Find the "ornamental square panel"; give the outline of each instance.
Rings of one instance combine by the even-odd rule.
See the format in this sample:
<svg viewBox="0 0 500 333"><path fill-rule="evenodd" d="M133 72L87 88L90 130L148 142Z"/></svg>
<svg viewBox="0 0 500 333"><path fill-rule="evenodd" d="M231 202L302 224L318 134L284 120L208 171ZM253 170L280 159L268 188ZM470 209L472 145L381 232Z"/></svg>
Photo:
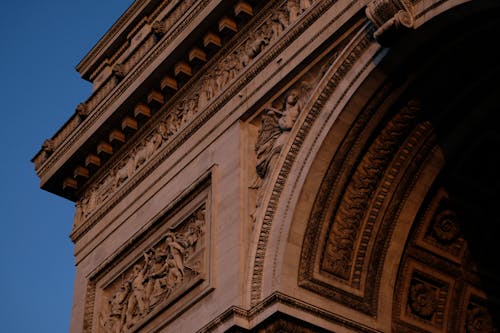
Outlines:
<svg viewBox="0 0 500 333"><path fill-rule="evenodd" d="M399 319L410 327L415 327L411 331L442 332L447 332L449 324L448 320L455 280L416 261L410 259L404 263L404 268L403 268L405 279L396 292L396 305L397 309L395 314Z"/></svg>

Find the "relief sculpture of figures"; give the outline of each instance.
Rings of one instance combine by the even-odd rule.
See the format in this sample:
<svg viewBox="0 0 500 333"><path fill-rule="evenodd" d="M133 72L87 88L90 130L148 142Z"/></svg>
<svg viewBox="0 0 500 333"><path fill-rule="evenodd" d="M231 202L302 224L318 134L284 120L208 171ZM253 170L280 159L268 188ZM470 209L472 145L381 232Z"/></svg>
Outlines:
<svg viewBox="0 0 500 333"><path fill-rule="evenodd" d="M262 118L261 128L259 130L255 146L255 150L257 159L256 166L256 175L249 188L257 190L256 207L252 217L255 223L255 213L262 203L263 193L270 174L274 168L275 164L284 144L287 142L290 132L301 110L304 101L310 86L306 80L300 84L302 89L294 88L290 89L284 96L281 108L267 107L264 111Z"/></svg>
<svg viewBox="0 0 500 333"><path fill-rule="evenodd" d="M100 332L109 333L118 333L133 330L133 327L158 306L163 303L186 282L199 275L201 267L201 246L200 242L204 234L205 208L199 208L176 230L167 231L158 243L144 252L141 259L137 261L129 270L124 272L118 280L106 293L105 301L99 314L99 320Z"/></svg>
<svg viewBox="0 0 500 333"><path fill-rule="evenodd" d="M233 79L273 42L278 39L289 25L295 23L304 12L313 5L313 0L289 0L278 8L256 29L249 33L249 38L236 48L213 67L212 71L207 72L202 79L197 91L182 99L172 109L153 134L147 138L137 147L103 180L98 188L90 190L87 196L95 195L99 202L104 202L119 188L133 176L136 171L150 159L163 143L190 123L198 111L207 106L226 86ZM79 225L93 213L97 206L92 203L93 198L79 204L78 212L75 216L75 225ZM278 146L273 147L274 154L267 151L270 141L256 154L263 156L261 167L264 171L258 171L259 174L265 173L272 158L279 150ZM266 121L268 128L272 122L282 117L283 109L268 109ZM262 132L263 137L270 135L271 142L277 132L285 132L290 129L279 129L279 125L275 125L275 134L270 134L268 130ZM289 122L294 116L288 115L280 122ZM260 184L255 184L252 188L259 188Z"/></svg>

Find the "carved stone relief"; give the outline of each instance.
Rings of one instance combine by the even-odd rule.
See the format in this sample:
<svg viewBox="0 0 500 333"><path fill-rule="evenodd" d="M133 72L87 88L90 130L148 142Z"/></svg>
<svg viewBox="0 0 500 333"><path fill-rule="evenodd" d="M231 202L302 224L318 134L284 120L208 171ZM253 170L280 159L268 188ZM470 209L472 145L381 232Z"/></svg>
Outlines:
<svg viewBox="0 0 500 333"><path fill-rule="evenodd" d="M377 28L374 34L375 39L384 45L392 43L401 32L402 30L412 28L414 23L414 15L413 6L409 0L373 0L367 4L365 12L368 18Z"/></svg>
<svg viewBox="0 0 500 333"><path fill-rule="evenodd" d="M155 243L143 251L141 256L130 264L95 293L99 295L96 317L98 321L98 332L113 333L133 331L135 326L145 321L202 278L206 271L206 248L207 244L206 233L206 209L203 205L182 221L176 224L163 233Z"/></svg>
<svg viewBox="0 0 500 333"><path fill-rule="evenodd" d="M415 119L420 108L415 102L411 100L388 124L370 147L360 164L357 168L347 189L331 225L329 234L324 246L323 255L321 259L321 269L340 278L349 280L351 276L354 255L354 251L357 246L367 209L379 182L396 152L407 135L408 128Z"/></svg>
<svg viewBox="0 0 500 333"><path fill-rule="evenodd" d="M467 243L458 222L459 217L453 208L452 200L444 187L438 185L429 192L428 197L414 223L401 263L394 295L393 318L393 330L399 332L458 332L462 333L483 332L497 332L492 315L499 307L499 300L492 298L486 301L486 294L482 291L481 282L477 269L467 251Z"/></svg>
<svg viewBox="0 0 500 333"><path fill-rule="evenodd" d="M270 178L270 174L274 168L282 148L286 143L290 132L303 106L307 100L310 88L306 81L302 81L298 86L303 86L302 89L292 88L287 91L281 99L282 101L281 106L277 108L273 107L272 104L264 109L261 119L261 124L255 145L256 160L256 174L249 188L257 190L257 194L255 206L255 210L252 214L252 221L256 218L255 212L261 205L265 188Z"/></svg>
<svg viewBox="0 0 500 333"><path fill-rule="evenodd" d="M498 332L494 326L491 310L486 306L484 305L488 303L484 298L475 295L471 295L469 299L466 308L465 325L465 332L470 333L493 333Z"/></svg>
<svg viewBox="0 0 500 333"><path fill-rule="evenodd" d="M308 71L308 73L302 76L283 93L265 106L260 115L250 121L258 126L257 138L253 147L256 158L255 172L252 172L249 188L256 191L255 207L252 209L251 218L254 223L255 221L257 212L261 206L264 194L270 180L278 158L284 145L288 142L290 133L297 119L307 103L308 103L311 95L326 71L332 64L338 55L338 51L331 51Z"/></svg>
<svg viewBox="0 0 500 333"><path fill-rule="evenodd" d="M372 315L377 315L378 293L387 244L394 229L394 223L397 219L399 206L403 204L409 187L425 158L433 146L432 128L428 122L418 120L423 111L419 101L411 98L406 101L395 104L388 115L388 108L372 114L380 101L374 100L374 104L358 115L358 119L353 125L343 146L338 149L337 156L333 156L328 170L324 177L314 204L303 241L298 280L299 286L308 289L359 311ZM383 124L377 123L381 117L387 118ZM420 287L415 287L417 293Z"/></svg>
<svg viewBox="0 0 500 333"><path fill-rule="evenodd" d="M191 86L186 95L180 98L166 110L164 117L158 123L151 133L116 164L109 173L97 181L95 185L86 189L80 201L77 205L81 207L80 212L75 218L75 226L79 225L93 214L98 207L88 204L90 197L96 196L100 203L104 203L104 198L108 198L133 177L141 167L155 155L166 142L170 141L180 132L187 127L201 110L206 109L208 104L221 94L232 81L261 54L263 50L273 44L284 31L299 18L292 15L302 15L306 10L306 5L313 3L307 0L292 13L288 2L284 1L265 14L251 32L247 33L249 37L242 41L215 62L213 66L204 73L198 81ZM136 154L151 140L156 140L150 149L147 158L141 158L142 162L138 166ZM104 186L110 184L109 178L113 179L112 185ZM157 139L153 139L156 135Z"/></svg>
<svg viewBox="0 0 500 333"><path fill-rule="evenodd" d="M460 222L454 208L451 204L448 194L444 188L441 188L429 206L428 210L424 214L421 228L418 232L417 240L416 241L418 245L439 254L448 259L457 262L462 262L464 254L466 249L465 245L465 241L461 232Z"/></svg>
<svg viewBox="0 0 500 333"><path fill-rule="evenodd" d="M442 279L431 273L420 271L417 264L415 268L410 262L412 272L408 272L409 276L409 281L405 290L402 291L406 300L403 316L406 320L414 324L418 325L422 323L423 327L428 326L432 326L441 330L445 328L446 309L448 308L451 294L450 288L454 285L450 284L450 280Z"/></svg>

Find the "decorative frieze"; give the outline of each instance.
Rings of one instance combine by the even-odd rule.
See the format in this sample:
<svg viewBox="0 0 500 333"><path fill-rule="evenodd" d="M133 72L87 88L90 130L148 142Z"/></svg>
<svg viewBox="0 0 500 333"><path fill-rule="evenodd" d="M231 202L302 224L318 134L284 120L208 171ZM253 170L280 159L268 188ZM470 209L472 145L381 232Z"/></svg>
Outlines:
<svg viewBox="0 0 500 333"><path fill-rule="evenodd" d="M290 16L287 2L284 1L264 16L260 18L259 23L247 39L236 45L234 49L229 51L222 57L192 86L184 97L177 100L175 104L171 105L163 118L159 120L153 132L129 152L106 176L91 187L83 194L81 202L85 203L89 197L98 196L101 204L104 197L108 198L125 182L132 178L142 165L154 155L162 145L171 140L194 119L199 111L206 108L208 104L223 92L227 85L235 79L261 52L279 37L278 32L282 34L285 28L282 20L272 19L281 15ZM155 141L155 145L151 144L146 158L141 158L142 163L136 163L138 159L135 155L149 142ZM83 212L83 218L76 225L91 215L96 207L81 204ZM249 53L247 46L251 44L260 46ZM106 188L104 184L115 184ZM288 24L293 20L286 19ZM109 178L115 180L110 182Z"/></svg>

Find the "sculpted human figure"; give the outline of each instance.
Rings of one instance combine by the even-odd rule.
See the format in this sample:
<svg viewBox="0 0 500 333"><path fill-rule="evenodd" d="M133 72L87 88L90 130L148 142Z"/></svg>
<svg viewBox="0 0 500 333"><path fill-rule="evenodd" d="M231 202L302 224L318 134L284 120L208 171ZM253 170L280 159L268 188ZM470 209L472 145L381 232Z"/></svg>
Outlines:
<svg viewBox="0 0 500 333"><path fill-rule="evenodd" d="M198 103L198 109L202 109L212 98L215 94L216 93L215 88L215 81L213 78L213 74L208 73L203 79L201 85L199 98Z"/></svg>
<svg viewBox="0 0 500 333"><path fill-rule="evenodd" d="M164 299L169 295L170 291L167 286L167 282L168 266L166 262L168 255L161 247L157 249L152 249L151 261L150 268L147 275L146 296L148 302L149 308L155 305Z"/></svg>
<svg viewBox="0 0 500 333"><path fill-rule="evenodd" d="M256 169L257 176L249 187L258 190L256 200L256 210L251 215L255 222L255 212L261 204L263 197L263 189L270 173L274 166L283 146L287 141L289 133L293 126L300 112L299 97L299 91L295 89L291 89L284 97L281 109L277 109L272 107L267 107L264 111L261 128L258 133L257 141L255 145L255 149L257 158Z"/></svg>
<svg viewBox="0 0 500 333"><path fill-rule="evenodd" d="M271 40L273 40L277 38L281 35L283 31L288 25L288 19L284 11L282 10L278 10L271 18L271 27L272 35Z"/></svg>
<svg viewBox="0 0 500 333"><path fill-rule="evenodd" d="M289 16L289 23L293 23L294 22L297 20L301 13L300 6L298 2L298 0L288 0L287 4L287 8Z"/></svg>
<svg viewBox="0 0 500 333"><path fill-rule="evenodd" d="M291 89L285 96L281 110L270 107L266 108L262 121L262 126L259 132L256 144L257 162L256 170L258 175L262 178L266 177L276 155L279 154L288 134L297 118L300 112L300 108L298 103L299 99L299 94L297 90Z"/></svg>
<svg viewBox="0 0 500 333"><path fill-rule="evenodd" d="M111 195L114 190L113 186L114 184L114 174L112 170L109 175L105 178L99 187L99 201L102 202L106 200Z"/></svg>
<svg viewBox="0 0 500 333"><path fill-rule="evenodd" d="M229 81L236 77L240 69L240 64L237 53L233 52L232 54L228 56L228 81Z"/></svg>
<svg viewBox="0 0 500 333"><path fill-rule="evenodd" d="M74 226L76 226L80 224L83 221L84 217L84 211L82 205L82 201L77 201L75 205L76 209L75 208L74 222Z"/></svg>
<svg viewBox="0 0 500 333"><path fill-rule="evenodd" d="M189 98L187 102L187 106L188 112L192 115L196 114L198 110L198 101L199 97L197 93L195 94L194 94Z"/></svg>
<svg viewBox="0 0 500 333"><path fill-rule="evenodd" d="M171 254L166 260L166 264L168 267L167 282L167 286L170 288L174 288L175 286L176 285L182 281L184 275L183 273L178 266L177 262Z"/></svg>
<svg viewBox="0 0 500 333"><path fill-rule="evenodd" d="M290 131L298 116L300 112L300 107L298 103L299 99L299 92L295 89L291 89L288 93L285 98L283 104L283 109L280 120L278 121L281 132L285 132Z"/></svg>
<svg viewBox="0 0 500 333"><path fill-rule="evenodd" d="M305 11L306 10L312 5L312 1L310 0L300 0L300 7L301 11Z"/></svg>
<svg viewBox="0 0 500 333"><path fill-rule="evenodd" d="M137 309L137 315L141 316L145 314L147 309L146 304L145 292L146 290L145 286L146 278L145 274L148 267L147 263L142 266L140 264L136 264L133 269L133 273L132 278L130 283L131 287L131 290L127 306L126 315L126 319L127 327L131 327L134 323L134 315Z"/></svg>
<svg viewBox="0 0 500 333"><path fill-rule="evenodd" d="M165 132L167 136L171 136L175 134L177 131L179 127L177 116L172 113L170 113L167 117L165 121Z"/></svg>
<svg viewBox="0 0 500 333"><path fill-rule="evenodd" d="M255 145L255 149L257 157L257 161L256 170L257 174L260 178L264 178L267 174L272 157L276 152L274 143L281 133L278 123L279 115L281 112L274 108L269 107L264 110L261 127L259 130L257 141Z"/></svg>
<svg viewBox="0 0 500 333"><path fill-rule="evenodd" d="M124 323L127 298L130 288L128 284L120 286L120 289L113 294L108 301L107 308L107 313L101 313L100 323L103 330L107 333L120 333Z"/></svg>
<svg viewBox="0 0 500 333"><path fill-rule="evenodd" d="M165 241L166 245L166 249L169 254L170 254L181 274L184 275L184 259L185 249L182 245L177 242L176 237L174 233L168 232Z"/></svg>
<svg viewBox="0 0 500 333"><path fill-rule="evenodd" d="M121 185L121 183L132 176L135 171L135 158L132 156L136 153L135 152L134 150L131 155L128 159L127 161L121 168L116 171L115 178L115 182L114 187L116 188Z"/></svg>
<svg viewBox="0 0 500 333"><path fill-rule="evenodd" d="M87 207L88 212L92 212L97 206L98 201L97 194L97 189L94 187L90 189L88 196L88 200L86 205Z"/></svg>
<svg viewBox="0 0 500 333"><path fill-rule="evenodd" d="M158 149L162 142L161 133L160 135L157 131L152 137L146 140L145 144L140 147L137 151L134 157L135 160L134 163L135 164L134 168L137 169L149 159L154 153Z"/></svg>
<svg viewBox="0 0 500 333"><path fill-rule="evenodd" d="M255 34L252 34L247 43L247 46L246 51L249 58L252 59L256 57L268 43L268 40L266 34L267 24L264 24L260 31Z"/></svg>

